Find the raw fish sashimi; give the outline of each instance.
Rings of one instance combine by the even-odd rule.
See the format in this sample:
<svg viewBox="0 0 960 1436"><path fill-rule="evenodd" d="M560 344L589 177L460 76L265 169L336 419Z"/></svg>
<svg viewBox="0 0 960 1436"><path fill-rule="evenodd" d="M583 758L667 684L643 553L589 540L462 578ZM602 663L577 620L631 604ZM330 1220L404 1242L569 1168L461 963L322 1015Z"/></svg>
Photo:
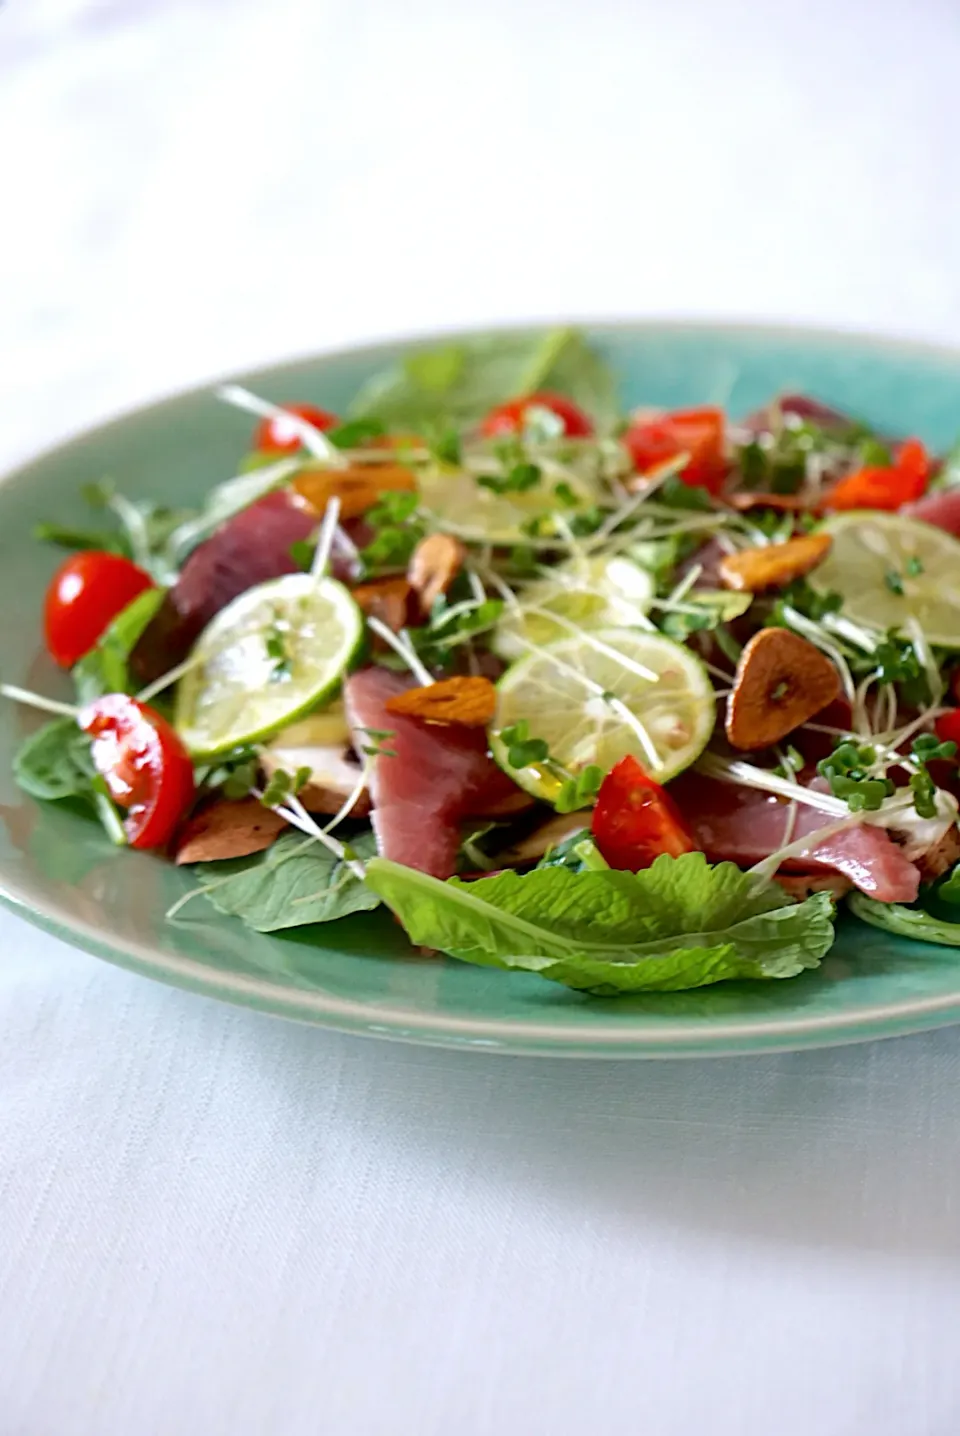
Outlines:
<svg viewBox="0 0 960 1436"><path fill-rule="evenodd" d="M744 867L752 866L784 845L831 823L829 816L809 806L798 804L792 835L788 835L789 804L759 790L726 783L695 772L683 776L670 785L670 796L676 801L696 841L711 861L730 860ZM850 878L860 890L881 902L911 902L917 898L920 876L917 868L883 829L863 823L827 838L789 864L793 869L830 868Z"/></svg>
<svg viewBox="0 0 960 1436"><path fill-rule="evenodd" d="M460 839L459 822L470 815L481 813L517 789L487 754L486 730L451 724L438 724L388 712L385 705L389 698L413 685L410 676L371 666L349 677L344 687L345 708L358 751L372 744L367 730L389 731L391 735L381 746L390 751L374 758L369 786L374 806L372 820L381 854L393 860L444 880L455 872Z"/></svg>

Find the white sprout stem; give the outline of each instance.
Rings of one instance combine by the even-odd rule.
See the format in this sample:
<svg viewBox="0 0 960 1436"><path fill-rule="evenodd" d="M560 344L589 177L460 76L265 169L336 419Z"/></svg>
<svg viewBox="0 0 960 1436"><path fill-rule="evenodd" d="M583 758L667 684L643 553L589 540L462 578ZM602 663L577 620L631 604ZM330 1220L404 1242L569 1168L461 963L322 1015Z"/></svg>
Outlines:
<svg viewBox="0 0 960 1436"><path fill-rule="evenodd" d="M423 687L430 687L436 681L420 660L405 634L398 636L381 620L373 616L367 616L367 626L388 644L404 662Z"/></svg>
<svg viewBox="0 0 960 1436"><path fill-rule="evenodd" d="M606 643L594 633L581 627L562 615L538 605L524 605L521 600L520 607L521 612L546 619L557 624L571 634L580 638L591 648L616 662L622 667L649 682L654 683L659 682L659 674L625 655Z"/></svg>
<svg viewBox="0 0 960 1436"><path fill-rule="evenodd" d="M684 577L674 588L668 596L666 602L671 604L680 603L698 580L703 571L703 566L699 564L694 564Z"/></svg>
<svg viewBox="0 0 960 1436"><path fill-rule="evenodd" d="M328 823L324 825L323 830L328 835L347 818L366 789L372 767L371 761L368 757L364 763L359 777L353 788L335 814Z"/></svg>
<svg viewBox="0 0 960 1436"><path fill-rule="evenodd" d="M944 706L935 706L925 710L913 720L900 729L885 730L877 735L877 740L886 743L893 749L897 749L904 742L927 725L932 723L941 716L955 710Z"/></svg>
<svg viewBox="0 0 960 1436"><path fill-rule="evenodd" d="M341 554L347 561L352 563L359 559L359 549L341 527L337 527L334 531L332 545L333 549Z"/></svg>
<svg viewBox="0 0 960 1436"><path fill-rule="evenodd" d="M112 494L107 504L120 520L126 529L129 537L134 559L141 567L148 567L152 558L148 531L143 514L131 501L121 494Z"/></svg>
<svg viewBox="0 0 960 1436"><path fill-rule="evenodd" d="M483 583L476 570L468 566L465 570L467 580L470 587L472 596L478 606L486 601L486 591Z"/></svg>
<svg viewBox="0 0 960 1436"><path fill-rule="evenodd" d="M174 902L166 911L165 916L168 921L172 921L187 904L197 897L207 895L211 892L233 881L236 873L230 873L200 884L196 887L191 889ZM280 866L285 862L307 850L315 840L312 835L308 840L300 844L277 861L276 866Z"/></svg>
<svg viewBox="0 0 960 1436"><path fill-rule="evenodd" d="M826 614L821 621L824 628L844 639L853 646L861 649L868 654L873 654L877 646L876 636L869 633L869 631L844 616L836 614Z"/></svg>
<svg viewBox="0 0 960 1436"><path fill-rule="evenodd" d="M345 467L350 463L344 453L331 443L321 431L304 419L279 406L262 399L240 385L226 384L216 390L217 396L226 403L262 418L281 419L300 440L302 444L312 455L337 467Z"/></svg>
<svg viewBox="0 0 960 1436"><path fill-rule="evenodd" d="M111 800L103 792L94 792L94 798L99 818L111 842L118 847L127 845L128 839L122 822Z"/></svg>
<svg viewBox="0 0 960 1436"><path fill-rule="evenodd" d="M921 666L925 672L933 701L938 702L944 691L939 669L925 635L916 617L911 615L904 626Z"/></svg>
<svg viewBox="0 0 960 1436"><path fill-rule="evenodd" d="M849 814L848 804L835 797L791 782L769 771L743 761L723 759L717 755L706 753L695 764L697 770L725 782L755 788L796 801L836 817Z"/></svg>
<svg viewBox="0 0 960 1436"><path fill-rule="evenodd" d="M164 674L141 690L136 696L136 702L147 703L160 692L176 683L184 676L205 661L203 656L194 654Z"/></svg>
<svg viewBox="0 0 960 1436"><path fill-rule="evenodd" d="M360 861L349 857L345 846L318 825L296 797L290 794L279 804L271 808L289 824L323 844L362 882L366 876L366 869ZM253 788L254 795L262 799L262 791Z"/></svg>
<svg viewBox="0 0 960 1436"><path fill-rule="evenodd" d="M657 769L663 768L663 763L644 725L622 700L609 693L600 684L589 678L571 665L566 663L554 653L550 653L549 660L554 666L583 685L590 693L604 700L608 705L636 735L651 766ZM536 646L517 634L517 642L528 651L537 654L543 652Z"/></svg>
<svg viewBox="0 0 960 1436"><path fill-rule="evenodd" d="M341 506L340 498L335 494L328 501L325 507L311 567L311 576L318 582L326 576L335 535L338 528Z"/></svg>
<svg viewBox="0 0 960 1436"><path fill-rule="evenodd" d="M785 605L783 611L792 629L806 638L833 660L839 672L845 695L853 707L856 701L856 688L848 663L839 648L825 637L820 626L805 617L790 605Z"/></svg>
<svg viewBox="0 0 960 1436"><path fill-rule="evenodd" d="M832 836L861 824L865 815L861 813L852 815L848 814L847 818L837 820L783 846L747 870L750 876L766 881L772 877L783 863L793 857L805 855Z"/></svg>
<svg viewBox="0 0 960 1436"><path fill-rule="evenodd" d="M78 707L52 699L47 698L15 685L3 684L0 688L0 695L27 706L43 711L76 719L79 712Z"/></svg>
<svg viewBox="0 0 960 1436"><path fill-rule="evenodd" d="M571 553L575 557L582 552L582 545L574 534L564 515L558 510L553 513L553 522L561 539L565 542Z"/></svg>

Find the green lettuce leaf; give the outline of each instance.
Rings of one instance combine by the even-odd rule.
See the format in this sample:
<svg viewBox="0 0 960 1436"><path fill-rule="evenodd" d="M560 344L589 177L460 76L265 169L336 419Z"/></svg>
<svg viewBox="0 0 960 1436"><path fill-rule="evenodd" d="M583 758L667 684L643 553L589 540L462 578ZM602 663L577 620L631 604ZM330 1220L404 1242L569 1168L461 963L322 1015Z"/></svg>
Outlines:
<svg viewBox="0 0 960 1436"><path fill-rule="evenodd" d="M444 883L379 857L367 864L367 883L399 917L412 941L475 964L533 972L576 989L604 996L651 990L681 990L735 978L786 978L817 965L833 941L832 902L824 892L793 905L775 884L757 888L753 879L729 862L711 867L701 853L659 857L649 869L636 874L614 871L572 872L561 867L535 870L523 875L510 872L468 883L453 878Z"/></svg>
<svg viewBox="0 0 960 1436"><path fill-rule="evenodd" d="M846 900L849 908L855 915L872 926L921 942L960 947L960 924L936 916L920 907L881 903L857 892L849 895Z"/></svg>
<svg viewBox="0 0 960 1436"><path fill-rule="evenodd" d="M107 693L130 691L131 685L128 662L132 650L163 602L165 590L153 587L141 593L117 615L101 636L94 648L74 665L72 672L79 700L82 705Z"/></svg>
<svg viewBox="0 0 960 1436"><path fill-rule="evenodd" d="M415 352L363 385L350 410L355 417L374 416L389 426L399 427L434 422L465 424L477 421L493 406L512 397L543 388L569 395L589 413L601 429L613 423L619 410L612 372L575 329L563 328L540 334L500 334Z"/></svg>
<svg viewBox="0 0 960 1436"><path fill-rule="evenodd" d="M65 717L49 722L28 737L20 746L13 760L14 777L19 786L33 797L43 800L59 800L67 798L93 799L95 771L90 755L90 741L71 718Z"/></svg>
<svg viewBox="0 0 960 1436"><path fill-rule="evenodd" d="M249 927L262 933L336 920L356 912L374 910L381 900L323 845L295 832L283 834L269 850L250 858L201 865L198 874L201 890L219 912L236 916ZM350 842L353 852L363 860L376 850L372 833L365 833Z"/></svg>

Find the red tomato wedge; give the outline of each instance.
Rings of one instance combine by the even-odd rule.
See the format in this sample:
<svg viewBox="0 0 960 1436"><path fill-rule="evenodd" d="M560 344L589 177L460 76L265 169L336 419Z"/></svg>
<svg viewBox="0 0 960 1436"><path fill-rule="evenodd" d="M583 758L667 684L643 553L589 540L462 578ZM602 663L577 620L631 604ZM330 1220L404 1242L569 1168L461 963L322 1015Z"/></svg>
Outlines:
<svg viewBox="0 0 960 1436"><path fill-rule="evenodd" d="M649 867L657 856L664 854L676 856L696 850L696 845L677 808L664 789L651 778L632 755L627 755L617 763L601 784L592 821L592 833L600 853L613 869L635 871Z"/></svg>
<svg viewBox="0 0 960 1436"><path fill-rule="evenodd" d="M950 741L957 743L960 749L960 709L954 709L939 716L935 721L934 726L936 734L941 742Z"/></svg>
<svg viewBox="0 0 960 1436"><path fill-rule="evenodd" d="M338 424L339 420L334 414L309 404L291 404L284 406L284 413L270 418L263 419L256 429L254 437L254 448L261 453L281 455L296 453L302 446L302 440L298 431L284 416L290 415L303 420L322 433Z"/></svg>
<svg viewBox="0 0 960 1436"><path fill-rule="evenodd" d="M633 424L624 434L622 440L639 472L645 473L685 452L689 454L689 461L679 476L686 484L707 489L711 494L717 494L723 485L727 470L724 448L725 434L725 419L723 411L715 406L673 412Z"/></svg>
<svg viewBox="0 0 960 1436"><path fill-rule="evenodd" d="M78 718L79 727L92 738L92 755L95 766L104 779L112 799L127 812L124 827L131 846L142 849L164 847L193 802L195 787L193 766L183 744L169 723L155 710L124 694L109 694L82 708Z"/></svg>
<svg viewBox="0 0 960 1436"><path fill-rule="evenodd" d="M837 482L828 492L824 501L825 507L835 510L865 509L896 510L905 504L918 500L926 490L933 468L930 458L923 444L917 439L909 439L898 447L893 465L886 467L869 467L858 470Z"/></svg>
<svg viewBox="0 0 960 1436"><path fill-rule="evenodd" d="M47 590L44 606L44 630L47 649L60 666L69 668L92 649L113 619L141 593L154 586L152 578L130 560L120 555L98 550L88 550L72 556L59 567Z"/></svg>
<svg viewBox="0 0 960 1436"><path fill-rule="evenodd" d="M589 417L575 402L563 395L546 391L539 392L513 399L492 409L481 423L481 433L487 437L505 437L520 433L524 427L528 410L532 408L547 409L562 422L565 437L590 437L595 431Z"/></svg>

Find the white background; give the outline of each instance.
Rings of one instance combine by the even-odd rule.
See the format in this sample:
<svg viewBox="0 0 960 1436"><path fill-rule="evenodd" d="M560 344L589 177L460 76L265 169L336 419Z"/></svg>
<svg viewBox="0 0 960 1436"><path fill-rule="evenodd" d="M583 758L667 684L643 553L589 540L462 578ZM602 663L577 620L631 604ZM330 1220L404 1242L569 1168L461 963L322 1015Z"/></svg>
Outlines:
<svg viewBox="0 0 960 1436"><path fill-rule="evenodd" d="M960 1089L960 1032L829 1053L670 1065L533 1062L424 1051L342 1038L228 1009L117 972L3 915L0 919L0 1436L502 1436L544 1430L559 1436L952 1436L960 1425ZM228 369L384 333L501 319L650 312L799 318L960 341L960 13L955 0L670 0L489 0L471 5L410 0L6 0L0 7L0 459L5 463L124 406Z"/></svg>

